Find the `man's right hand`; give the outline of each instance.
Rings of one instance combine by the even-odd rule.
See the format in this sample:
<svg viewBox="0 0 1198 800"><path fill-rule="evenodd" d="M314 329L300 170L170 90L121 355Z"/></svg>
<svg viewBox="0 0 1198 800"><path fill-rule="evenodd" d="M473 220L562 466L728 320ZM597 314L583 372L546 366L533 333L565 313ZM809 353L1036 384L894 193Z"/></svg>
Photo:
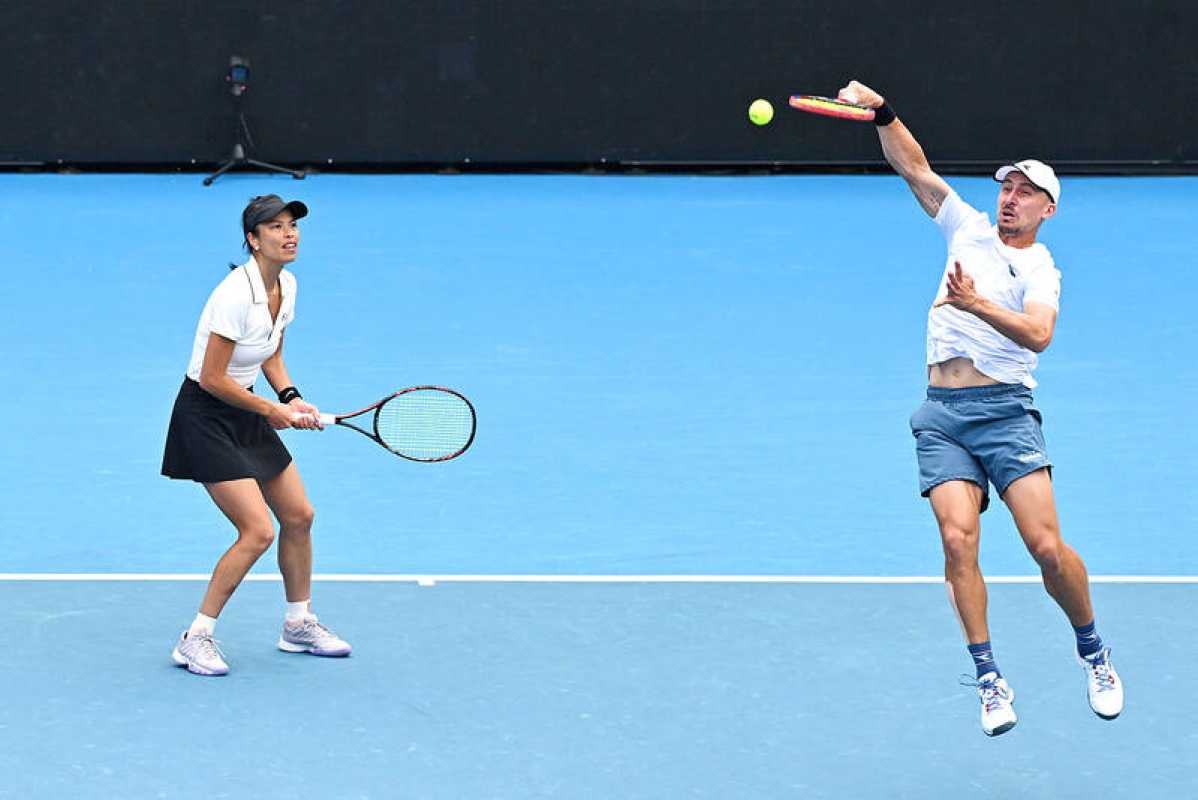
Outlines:
<svg viewBox="0 0 1198 800"><path fill-rule="evenodd" d="M872 89L856 80L851 80L848 84L839 91L838 98L845 101L870 108L877 108L883 105L885 101L883 97Z"/></svg>

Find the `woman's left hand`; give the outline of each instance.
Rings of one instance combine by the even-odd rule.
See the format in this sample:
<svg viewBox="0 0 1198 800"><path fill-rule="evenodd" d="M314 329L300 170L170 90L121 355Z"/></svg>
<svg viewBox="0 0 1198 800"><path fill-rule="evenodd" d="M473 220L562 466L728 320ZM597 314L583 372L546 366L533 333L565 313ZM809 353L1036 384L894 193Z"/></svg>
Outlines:
<svg viewBox="0 0 1198 800"><path fill-rule="evenodd" d="M323 425L320 420L320 413L317 407L301 398L295 398L288 405L295 413L293 417L292 427L302 429L323 429Z"/></svg>

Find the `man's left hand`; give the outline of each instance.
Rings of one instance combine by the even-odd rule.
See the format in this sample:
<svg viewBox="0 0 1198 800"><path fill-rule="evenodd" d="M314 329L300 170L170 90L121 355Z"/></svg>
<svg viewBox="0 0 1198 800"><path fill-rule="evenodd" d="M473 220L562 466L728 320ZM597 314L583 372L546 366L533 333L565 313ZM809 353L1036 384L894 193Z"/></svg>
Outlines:
<svg viewBox="0 0 1198 800"><path fill-rule="evenodd" d="M934 303L934 308L948 304L962 311L971 311L981 299L976 290L973 278L961 268L959 261L954 263L954 270L948 271L946 284L947 290L946 296Z"/></svg>

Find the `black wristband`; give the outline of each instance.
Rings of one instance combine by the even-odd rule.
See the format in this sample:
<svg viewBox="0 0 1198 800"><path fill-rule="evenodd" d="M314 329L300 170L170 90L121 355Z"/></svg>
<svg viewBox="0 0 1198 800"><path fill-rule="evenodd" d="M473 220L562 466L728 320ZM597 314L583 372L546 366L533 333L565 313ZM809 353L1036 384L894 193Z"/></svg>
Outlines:
<svg viewBox="0 0 1198 800"><path fill-rule="evenodd" d="M881 106L874 109L875 113L874 124L879 127L887 126L895 120L896 116L892 108L885 101Z"/></svg>
<svg viewBox="0 0 1198 800"><path fill-rule="evenodd" d="M302 396L295 386L289 386L278 392L278 399L281 404L289 404L292 400L302 398Z"/></svg>

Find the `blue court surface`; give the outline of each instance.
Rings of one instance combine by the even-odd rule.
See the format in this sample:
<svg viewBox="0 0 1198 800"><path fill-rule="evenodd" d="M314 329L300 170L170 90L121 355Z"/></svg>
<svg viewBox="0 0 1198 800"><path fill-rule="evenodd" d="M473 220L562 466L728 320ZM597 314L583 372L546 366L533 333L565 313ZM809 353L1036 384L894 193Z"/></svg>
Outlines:
<svg viewBox="0 0 1198 800"><path fill-rule="evenodd" d="M981 735L975 692L956 683L971 667L940 582L941 547L926 502L919 497L908 417L923 397L924 320L943 266L944 242L896 176L313 176L306 180L233 174L204 189L198 175L0 175L0 253L4 266L0 411L9 427L0 461L0 604L8 624L0 654L0 797L669 798L1166 798L1191 796L1198 749L1190 662L1198 609L1198 493L1193 490L1198 286L1189 231L1198 212L1198 178L1065 178L1060 214L1041 231L1064 275L1061 320L1036 376L1064 533L1092 574L1097 620L1127 687L1127 712L1108 723L1090 713L1068 623L1046 594L1001 502L982 518L995 654L1018 695L1019 726L998 740ZM286 364L305 396L329 412L353 411L404 385L432 383L460 388L479 409L479 438L462 459L432 466L401 461L348 430L284 433L317 510L314 610L356 646L348 660L324 660L275 650L283 598L271 554L236 593L216 630L233 672L203 680L171 666L170 647L197 610L207 574L234 534L199 486L158 476L164 433L205 298L240 253L239 213L249 197L269 191L305 200L296 322L287 332ZM996 184L982 177L949 179L967 201L993 214Z"/></svg>

